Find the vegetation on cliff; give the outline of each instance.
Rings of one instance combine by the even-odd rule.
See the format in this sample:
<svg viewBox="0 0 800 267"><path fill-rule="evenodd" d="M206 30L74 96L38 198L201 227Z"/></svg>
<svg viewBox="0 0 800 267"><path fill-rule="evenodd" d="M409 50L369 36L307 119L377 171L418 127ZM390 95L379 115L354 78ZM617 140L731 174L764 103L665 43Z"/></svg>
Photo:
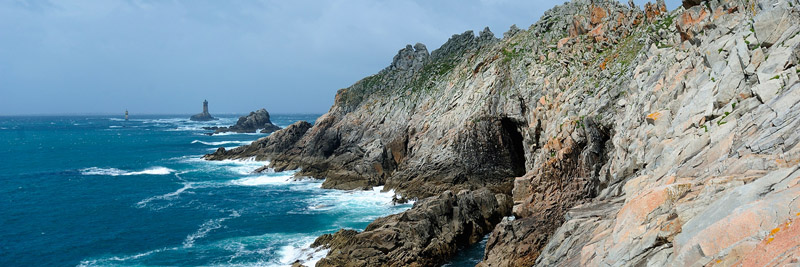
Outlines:
<svg viewBox="0 0 800 267"><path fill-rule="evenodd" d="M512 211L495 204L497 214L512 217L503 221L483 220L492 231L483 264L488 266L573 265L677 265L732 264L758 253L774 255L774 263L789 262L798 258L796 231L770 232L800 215L800 170L800 80L797 67L800 60L800 5L795 1L684 1L684 6L668 13L662 1L640 7L609 0L576 0L552 9L526 31L513 27L498 40L487 28L476 36L472 32L456 35L431 54L421 43L401 49L389 67L338 92L334 106L311 127L288 127L247 147L208 155L212 159L258 156L270 160L274 168L302 168L301 175L325 178L325 188L354 189L383 185L403 198L421 199L418 204L484 189L513 200ZM452 238L447 232L462 237L469 227L455 227L447 220L427 220L420 228L413 244L377 242L386 233L409 235L388 226L410 223L406 216L444 216L449 210L420 204L403 215L380 219L364 232L336 234L326 263L354 260L390 265L393 261L424 266L440 263L459 246L475 242L474 238ZM446 239L448 243L421 254L398 253L403 247L431 245ZM453 210L472 210L467 202L454 201ZM378 250L374 258L358 253ZM796 242L772 243L771 238ZM465 225L477 220L456 220Z"/></svg>

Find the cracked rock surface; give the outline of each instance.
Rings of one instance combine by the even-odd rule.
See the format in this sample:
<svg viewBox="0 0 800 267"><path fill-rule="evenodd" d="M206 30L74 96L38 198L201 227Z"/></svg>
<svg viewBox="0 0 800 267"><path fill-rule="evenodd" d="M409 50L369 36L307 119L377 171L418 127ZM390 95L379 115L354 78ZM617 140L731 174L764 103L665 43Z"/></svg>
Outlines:
<svg viewBox="0 0 800 267"><path fill-rule="evenodd" d="M609 0L574 0L547 11L540 20L525 31L514 26L499 39L488 29L454 35L440 48L430 53L422 43L399 50L389 67L338 92L333 107L312 126L302 121L246 146L205 156L209 159L257 157L270 160L273 169L302 169L297 175L325 178L324 188L359 189L382 185L397 192L399 200L418 199L412 210L376 220L364 232L342 231L317 241L331 250L320 266L352 262L374 265L434 266L443 263L457 247L476 242L481 234L491 231L482 266L603 266L782 265L800 262L800 169L800 3L795 0L736 1L732 0L686 1L677 10L667 11L662 1L640 7Z"/></svg>

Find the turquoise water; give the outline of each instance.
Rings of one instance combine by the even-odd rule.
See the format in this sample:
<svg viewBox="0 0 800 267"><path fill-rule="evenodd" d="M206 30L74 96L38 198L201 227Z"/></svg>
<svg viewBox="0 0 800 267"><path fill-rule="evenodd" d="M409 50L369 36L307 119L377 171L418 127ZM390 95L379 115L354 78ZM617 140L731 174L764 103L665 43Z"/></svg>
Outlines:
<svg viewBox="0 0 800 267"><path fill-rule="evenodd" d="M129 122L110 116L73 116L69 117L0 117L0 266L115 266L192 265L215 266L285 266L301 258L311 264L326 252L306 248L319 234L334 232L340 228L364 229L374 218L403 211L411 205L392 205L392 192L323 190L319 180L290 181L291 172L249 173L266 162L246 161L207 162L199 158L220 146L231 148L250 142L266 134L237 134L206 136L201 126L222 126L234 124L237 116L225 116L219 121L203 123L187 121L188 116L154 116L132 117ZM284 127L298 120L314 121L318 115L273 115L273 122Z"/></svg>

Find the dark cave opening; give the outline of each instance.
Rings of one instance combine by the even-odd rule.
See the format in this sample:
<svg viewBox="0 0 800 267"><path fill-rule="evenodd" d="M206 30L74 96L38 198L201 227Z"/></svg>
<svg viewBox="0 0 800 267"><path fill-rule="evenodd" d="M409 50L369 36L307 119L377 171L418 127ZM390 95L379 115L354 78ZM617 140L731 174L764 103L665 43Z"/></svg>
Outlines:
<svg viewBox="0 0 800 267"><path fill-rule="evenodd" d="M509 141L506 145L511 161L510 163L514 176L520 176L524 175L526 171L525 166L525 154L523 144L523 137L519 130L518 123L507 117L505 117L500 120L505 137Z"/></svg>

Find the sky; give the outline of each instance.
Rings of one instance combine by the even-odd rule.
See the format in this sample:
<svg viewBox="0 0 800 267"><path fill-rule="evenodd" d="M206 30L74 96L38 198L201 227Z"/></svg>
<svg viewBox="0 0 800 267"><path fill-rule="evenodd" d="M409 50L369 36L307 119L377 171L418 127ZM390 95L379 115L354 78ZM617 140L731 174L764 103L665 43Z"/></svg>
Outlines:
<svg viewBox="0 0 800 267"><path fill-rule="evenodd" d="M331 107L336 91L377 72L390 64L393 56L407 44L424 43L431 52L454 34L470 30L477 32L488 26L499 38L513 24L525 29L539 19L544 11L565 1L537 0L415 0L401 1L379 0L291 0L216 1L212 0L0 0L0 115L65 114L118 114L127 109L133 114L190 114L200 112L202 100L208 99L211 114L241 114L264 107L272 113L324 113ZM680 0L666 0L669 10L679 7ZM641 7L647 1L634 1Z"/></svg>

